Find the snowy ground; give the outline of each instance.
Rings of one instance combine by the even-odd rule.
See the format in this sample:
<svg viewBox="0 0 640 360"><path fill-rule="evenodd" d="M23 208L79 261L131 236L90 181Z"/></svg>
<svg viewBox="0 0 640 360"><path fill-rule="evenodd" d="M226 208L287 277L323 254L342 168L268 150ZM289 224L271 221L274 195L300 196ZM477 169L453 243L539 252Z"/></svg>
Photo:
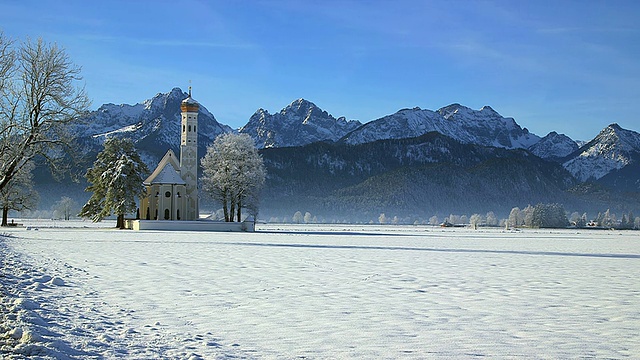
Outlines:
<svg viewBox="0 0 640 360"><path fill-rule="evenodd" d="M2 259L0 316L0 358L21 358L32 354L47 358L180 358L204 359L219 358L477 358L632 358L640 355L640 232L527 230L514 232L420 227L334 226L259 226L257 233L138 232L89 227L91 223L75 223L78 228L63 228L68 222L29 224L39 229L1 229L0 252Z"/></svg>

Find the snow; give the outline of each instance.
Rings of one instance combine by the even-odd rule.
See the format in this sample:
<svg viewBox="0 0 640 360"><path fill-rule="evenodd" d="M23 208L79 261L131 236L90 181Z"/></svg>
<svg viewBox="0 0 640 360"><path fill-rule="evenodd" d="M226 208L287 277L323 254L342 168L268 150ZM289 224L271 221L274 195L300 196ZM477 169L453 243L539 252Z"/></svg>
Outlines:
<svg viewBox="0 0 640 360"><path fill-rule="evenodd" d="M241 358L466 358L483 356L493 358L630 358L640 353L640 239L637 232L565 230L528 230L516 231L398 226L260 225L257 233L137 232L91 227L91 223L37 223L19 220L30 228L5 229L0 241L3 262L2 273L0 356L9 359L38 354L41 358L177 358L182 359Z"/></svg>

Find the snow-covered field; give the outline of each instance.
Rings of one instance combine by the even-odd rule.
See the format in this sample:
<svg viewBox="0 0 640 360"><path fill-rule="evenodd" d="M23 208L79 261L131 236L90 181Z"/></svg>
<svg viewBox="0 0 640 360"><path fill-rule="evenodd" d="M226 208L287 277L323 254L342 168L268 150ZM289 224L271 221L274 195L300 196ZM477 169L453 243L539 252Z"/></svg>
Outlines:
<svg viewBox="0 0 640 360"><path fill-rule="evenodd" d="M39 223L35 229L3 229L0 244L2 263L0 357L9 359L38 354L45 358L207 359L216 358L479 358L638 358L640 348L640 232L525 230L521 231L450 229L419 227L260 225L257 233L136 232L92 227L87 223L76 223L77 228L47 227L53 224Z"/></svg>

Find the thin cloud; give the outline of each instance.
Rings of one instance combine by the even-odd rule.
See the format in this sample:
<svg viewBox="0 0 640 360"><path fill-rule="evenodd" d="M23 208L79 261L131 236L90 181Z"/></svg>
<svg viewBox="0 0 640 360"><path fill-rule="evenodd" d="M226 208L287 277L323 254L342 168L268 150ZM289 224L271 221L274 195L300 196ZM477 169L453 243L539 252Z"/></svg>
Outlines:
<svg viewBox="0 0 640 360"><path fill-rule="evenodd" d="M125 43L135 45L168 47L188 47L211 48L243 49L249 49L256 48L256 45L249 43L228 43L220 42L198 41L174 39L143 39L123 37L88 35L80 36L78 38L88 41L94 42Z"/></svg>

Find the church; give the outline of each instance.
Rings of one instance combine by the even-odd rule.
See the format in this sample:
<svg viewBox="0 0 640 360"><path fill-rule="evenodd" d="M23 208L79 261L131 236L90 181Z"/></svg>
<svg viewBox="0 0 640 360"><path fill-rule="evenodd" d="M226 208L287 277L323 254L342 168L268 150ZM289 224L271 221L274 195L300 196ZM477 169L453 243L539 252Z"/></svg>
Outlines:
<svg viewBox="0 0 640 360"><path fill-rule="evenodd" d="M191 88L189 88L189 96L181 102L181 132L180 155L179 159L173 151L169 149L150 176L143 183L146 190L146 195L140 199L140 218L147 220L199 220L199 210L197 176L198 161L197 152L198 141L197 132L199 104L191 96Z"/></svg>

